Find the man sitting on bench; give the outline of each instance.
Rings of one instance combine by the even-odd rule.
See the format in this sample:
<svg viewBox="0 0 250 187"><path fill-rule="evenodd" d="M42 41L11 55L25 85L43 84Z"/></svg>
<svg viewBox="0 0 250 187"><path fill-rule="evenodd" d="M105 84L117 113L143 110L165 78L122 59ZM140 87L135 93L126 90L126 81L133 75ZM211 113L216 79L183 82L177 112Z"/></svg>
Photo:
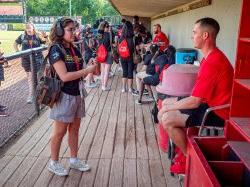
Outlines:
<svg viewBox="0 0 250 187"><path fill-rule="evenodd" d="M204 114L207 108L230 103L231 94L232 94L233 73L233 68L226 56L216 46L216 38L219 31L220 27L217 21L211 18L202 18L197 21L194 26L192 40L193 38L194 47L200 49L204 57L203 57L197 79L194 87L191 96L180 100L171 104L167 104L167 99L163 101L163 106L158 115L159 122L162 122L164 128L168 133L173 142L179 147L183 154L177 154L174 160L175 163L170 168L170 172L179 174L181 173L185 173L185 157L187 153L187 140L185 128L200 125ZM224 122L229 116L229 108L216 111L209 114L205 124L207 126L224 126Z"/></svg>

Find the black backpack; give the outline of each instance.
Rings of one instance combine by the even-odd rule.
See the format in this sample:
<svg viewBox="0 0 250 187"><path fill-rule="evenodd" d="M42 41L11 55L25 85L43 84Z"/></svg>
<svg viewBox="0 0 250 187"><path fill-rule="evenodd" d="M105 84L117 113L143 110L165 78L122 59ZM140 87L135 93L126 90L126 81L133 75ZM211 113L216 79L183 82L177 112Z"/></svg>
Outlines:
<svg viewBox="0 0 250 187"><path fill-rule="evenodd" d="M57 45L61 50L64 55L66 55L66 52L64 48L59 44L53 44L49 49L48 55L45 58L42 67L44 73L43 73L42 77L38 79L38 84L36 88L36 99L39 105L43 104L52 108L55 103L60 99L61 87L63 86L63 82L61 81L54 68L49 62L49 58L48 57L50 50L52 46Z"/></svg>

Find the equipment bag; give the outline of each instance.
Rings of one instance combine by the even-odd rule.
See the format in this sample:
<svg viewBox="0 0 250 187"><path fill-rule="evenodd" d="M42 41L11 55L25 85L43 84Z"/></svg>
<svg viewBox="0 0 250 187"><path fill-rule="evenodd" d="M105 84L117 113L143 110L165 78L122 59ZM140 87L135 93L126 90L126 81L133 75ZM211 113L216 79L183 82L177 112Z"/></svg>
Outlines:
<svg viewBox="0 0 250 187"><path fill-rule="evenodd" d="M101 63L105 63L107 58L108 53L106 48L105 48L104 44L102 44L98 47L97 52L97 62Z"/></svg>
<svg viewBox="0 0 250 187"><path fill-rule="evenodd" d="M122 39L122 41L118 46L118 50L121 58L128 58L130 56L130 52L128 46L128 44L125 38L123 41Z"/></svg>

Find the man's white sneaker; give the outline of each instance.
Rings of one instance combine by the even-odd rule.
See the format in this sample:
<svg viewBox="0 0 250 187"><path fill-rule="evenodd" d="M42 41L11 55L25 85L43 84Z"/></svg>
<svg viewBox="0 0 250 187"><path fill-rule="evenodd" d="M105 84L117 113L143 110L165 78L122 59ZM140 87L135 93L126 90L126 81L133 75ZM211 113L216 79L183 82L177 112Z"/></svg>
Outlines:
<svg viewBox="0 0 250 187"><path fill-rule="evenodd" d="M70 162L70 168L72 168L83 172L86 171L90 170L90 166L85 162L87 161L81 161L81 160L77 158L74 162Z"/></svg>
<svg viewBox="0 0 250 187"><path fill-rule="evenodd" d="M59 176L67 176L68 174L68 170L67 170L57 161L50 161L48 165L48 170L55 174Z"/></svg>

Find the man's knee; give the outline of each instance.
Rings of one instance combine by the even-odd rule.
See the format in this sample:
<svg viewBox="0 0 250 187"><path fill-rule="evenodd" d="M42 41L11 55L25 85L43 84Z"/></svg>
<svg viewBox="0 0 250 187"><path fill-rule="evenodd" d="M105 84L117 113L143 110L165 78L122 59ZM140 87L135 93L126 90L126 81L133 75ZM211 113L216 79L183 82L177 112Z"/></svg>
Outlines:
<svg viewBox="0 0 250 187"><path fill-rule="evenodd" d="M174 113L168 112L164 114L163 113L162 119L162 123L165 130L168 130L173 127L177 126L176 115L172 114Z"/></svg>

